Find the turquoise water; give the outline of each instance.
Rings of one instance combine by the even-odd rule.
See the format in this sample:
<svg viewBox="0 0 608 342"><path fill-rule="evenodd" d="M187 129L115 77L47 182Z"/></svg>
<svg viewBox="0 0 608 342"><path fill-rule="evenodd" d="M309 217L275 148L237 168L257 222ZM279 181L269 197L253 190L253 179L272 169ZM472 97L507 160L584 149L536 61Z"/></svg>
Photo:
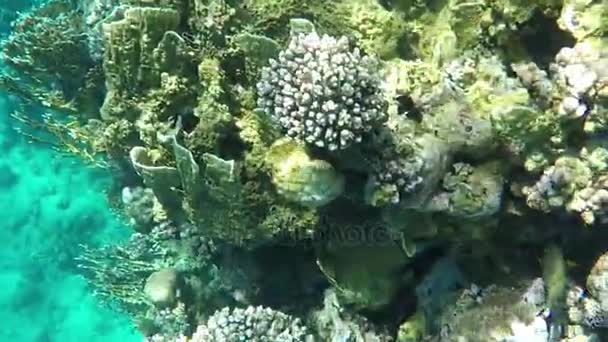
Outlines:
<svg viewBox="0 0 608 342"><path fill-rule="evenodd" d="M34 342L109 341L142 341L125 316L107 309L92 296L92 290L76 269L73 259L80 251L80 244L98 245L120 241L129 236L130 230L119 222L110 211L103 192L110 184L110 176L106 171L87 168L75 159L60 157L50 147L30 144L11 127L15 124L9 117L10 104L0 92L0 209L0 240L2 244L0 251L0 341Z"/></svg>

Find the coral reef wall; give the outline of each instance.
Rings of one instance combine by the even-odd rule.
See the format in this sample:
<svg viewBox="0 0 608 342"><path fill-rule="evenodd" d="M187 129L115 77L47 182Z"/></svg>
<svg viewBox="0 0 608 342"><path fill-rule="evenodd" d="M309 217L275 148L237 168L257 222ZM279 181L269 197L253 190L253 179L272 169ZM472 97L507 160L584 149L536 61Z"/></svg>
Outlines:
<svg viewBox="0 0 608 342"><path fill-rule="evenodd" d="M147 341L341 341L458 342L515 341L553 342L606 340L608 317L606 250L608 213L608 0L112 0L47 0L12 18L11 31L1 42L0 88L13 95L18 105L10 115L24 137L44 143L112 175L114 182L107 186L107 202L135 232L120 243L103 246L88 240L75 260L99 300L128 314ZM42 116L30 108L44 108Z"/></svg>

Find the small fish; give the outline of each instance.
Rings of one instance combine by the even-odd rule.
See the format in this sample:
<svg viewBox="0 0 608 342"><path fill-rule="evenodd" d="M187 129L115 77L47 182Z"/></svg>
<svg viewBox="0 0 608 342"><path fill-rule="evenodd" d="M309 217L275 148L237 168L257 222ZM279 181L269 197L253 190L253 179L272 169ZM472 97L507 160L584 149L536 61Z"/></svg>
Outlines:
<svg viewBox="0 0 608 342"><path fill-rule="evenodd" d="M567 301L568 283L566 261L560 248L556 245L550 245L545 251L543 259L543 279L546 285L547 291L547 302L550 314L548 318L549 326L549 341L559 341L564 332L564 328L567 324L566 301Z"/></svg>

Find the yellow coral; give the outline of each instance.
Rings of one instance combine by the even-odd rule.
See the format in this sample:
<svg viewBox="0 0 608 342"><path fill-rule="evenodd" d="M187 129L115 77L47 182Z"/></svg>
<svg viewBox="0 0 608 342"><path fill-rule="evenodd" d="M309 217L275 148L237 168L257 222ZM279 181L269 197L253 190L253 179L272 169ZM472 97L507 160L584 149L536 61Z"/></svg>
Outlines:
<svg viewBox="0 0 608 342"><path fill-rule="evenodd" d="M426 320L425 316L421 312L417 312L406 320L399 328L397 339L398 342L418 342L422 340L426 333Z"/></svg>
<svg viewBox="0 0 608 342"><path fill-rule="evenodd" d="M276 187L278 193L288 200L305 206L314 208L322 206L332 201L342 193L344 185L343 176L336 171L331 164L323 160L313 159L309 156L304 147L292 140L283 139L276 142L270 149L266 157L266 161L272 171L272 181Z"/></svg>
<svg viewBox="0 0 608 342"><path fill-rule="evenodd" d="M366 52L376 54L383 58L392 58L397 56L399 52L399 41L405 33L405 21L398 12L386 10L377 1L367 0L357 0L342 3L337 6L347 20L347 24L352 30L357 42Z"/></svg>

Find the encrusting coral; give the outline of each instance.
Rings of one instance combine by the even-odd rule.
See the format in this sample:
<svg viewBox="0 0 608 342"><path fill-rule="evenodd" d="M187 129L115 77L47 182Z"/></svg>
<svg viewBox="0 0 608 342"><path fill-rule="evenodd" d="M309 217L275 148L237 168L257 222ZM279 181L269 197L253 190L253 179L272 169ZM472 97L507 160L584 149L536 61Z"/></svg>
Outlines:
<svg viewBox="0 0 608 342"><path fill-rule="evenodd" d="M608 148L606 144L608 99L606 0L471 1L375 0L244 0L82 1L52 0L16 17L11 34L1 44L4 67L0 74L0 87L22 98L27 106L40 105L50 110L40 121L17 112L12 117L35 129L46 128L50 134L26 134L115 171L116 184L108 193L110 201L137 232L126 244L85 250L79 265L104 302L128 312L149 341L479 341L550 341L598 340L607 324L605 256L596 261L583 290L582 281L595 257L605 252L603 230L608 222Z"/></svg>

